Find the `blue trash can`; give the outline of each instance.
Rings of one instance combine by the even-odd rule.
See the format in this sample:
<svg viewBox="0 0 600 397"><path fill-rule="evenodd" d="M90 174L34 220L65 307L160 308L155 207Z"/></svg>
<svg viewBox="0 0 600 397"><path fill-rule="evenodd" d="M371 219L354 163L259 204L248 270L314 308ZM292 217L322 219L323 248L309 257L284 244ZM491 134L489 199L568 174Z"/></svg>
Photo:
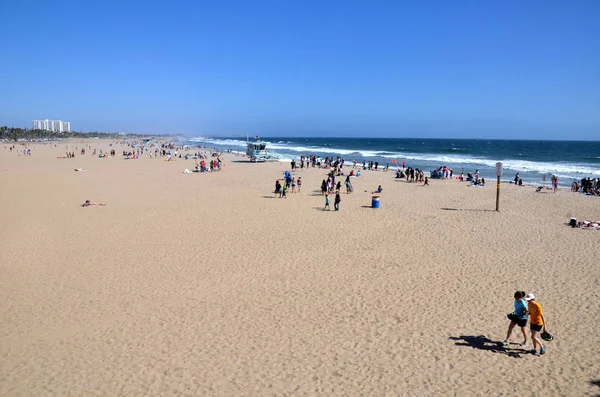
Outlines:
<svg viewBox="0 0 600 397"><path fill-rule="evenodd" d="M378 208L380 207L380 203L379 196L372 196L372 208Z"/></svg>

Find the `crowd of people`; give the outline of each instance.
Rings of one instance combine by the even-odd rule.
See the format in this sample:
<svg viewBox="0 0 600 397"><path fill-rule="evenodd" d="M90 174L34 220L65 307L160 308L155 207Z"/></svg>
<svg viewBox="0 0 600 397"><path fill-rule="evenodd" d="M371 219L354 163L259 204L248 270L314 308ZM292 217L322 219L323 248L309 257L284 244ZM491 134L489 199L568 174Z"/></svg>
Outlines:
<svg viewBox="0 0 600 397"><path fill-rule="evenodd" d="M328 178L322 180L321 186L321 190L322 194L330 194L334 192L339 193L341 190L341 182L339 179L336 184L336 176L333 171L328 174ZM347 175L344 184L346 189L346 193L348 194L352 193L354 189L350 179L351 175Z"/></svg>
<svg viewBox="0 0 600 397"><path fill-rule="evenodd" d="M459 176L459 180L463 181L464 180L471 183L471 186L485 186L486 183L485 178L481 177L478 169L476 169L475 173L468 172L466 178L465 178L463 173Z"/></svg>
<svg viewBox="0 0 600 397"><path fill-rule="evenodd" d="M578 192L587 195L596 196L600 196L600 178L595 178L593 179L589 177L587 178L583 178L578 181L574 181L571 186L571 192Z"/></svg>
<svg viewBox="0 0 600 397"><path fill-rule="evenodd" d="M18 156L22 156L20 155L27 156L31 156L32 154L31 148L16 149L15 145L13 145L9 147L9 151L11 152L15 149ZM6 145L5 148L6 150Z"/></svg>
<svg viewBox="0 0 600 397"><path fill-rule="evenodd" d="M319 156L312 155L310 156L301 155L299 162L294 159L291 162L291 170L293 171L299 169L308 168L312 166L314 168L334 169L337 175L343 175L342 167L345 165L345 159L338 156L336 158L327 156L324 159ZM378 161L369 161L363 160L362 166L359 166L358 161L354 158L352 167L353 169L362 168L362 170L377 171L379 170L388 171L389 167L388 163L381 169Z"/></svg>
<svg viewBox="0 0 600 397"><path fill-rule="evenodd" d="M442 166L441 166L437 169L432 171L430 176L434 179L452 179L453 177L453 169L444 165Z"/></svg>
<svg viewBox="0 0 600 397"><path fill-rule="evenodd" d="M428 177L426 177L424 171L417 168L407 167L409 168L403 169L398 168L396 171L396 179L406 179L406 182L413 183L424 183L428 186Z"/></svg>
<svg viewBox="0 0 600 397"><path fill-rule="evenodd" d="M212 160L207 163L204 159L199 162L196 161L194 169L195 172L210 172L219 171L221 170L222 162L220 158L215 159L217 160Z"/></svg>
<svg viewBox="0 0 600 397"><path fill-rule="evenodd" d="M301 193L302 181L301 177L296 178L293 174L285 170L284 175L284 184L280 183L279 179L276 180L275 186L275 190L274 192L276 196L279 195L279 198L287 198L288 191L292 193Z"/></svg>

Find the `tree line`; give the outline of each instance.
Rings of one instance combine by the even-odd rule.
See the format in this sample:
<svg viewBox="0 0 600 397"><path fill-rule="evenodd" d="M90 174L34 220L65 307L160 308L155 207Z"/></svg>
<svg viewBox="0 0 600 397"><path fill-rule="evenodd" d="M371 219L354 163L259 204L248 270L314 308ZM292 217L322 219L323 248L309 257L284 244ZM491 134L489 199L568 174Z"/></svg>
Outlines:
<svg viewBox="0 0 600 397"><path fill-rule="evenodd" d="M111 139L125 137L150 137L150 135L130 134L99 132L80 132L76 131L64 132L56 132L47 130L20 128L16 127L0 126L0 140L8 141L29 140L48 140L74 138L86 138L95 137Z"/></svg>

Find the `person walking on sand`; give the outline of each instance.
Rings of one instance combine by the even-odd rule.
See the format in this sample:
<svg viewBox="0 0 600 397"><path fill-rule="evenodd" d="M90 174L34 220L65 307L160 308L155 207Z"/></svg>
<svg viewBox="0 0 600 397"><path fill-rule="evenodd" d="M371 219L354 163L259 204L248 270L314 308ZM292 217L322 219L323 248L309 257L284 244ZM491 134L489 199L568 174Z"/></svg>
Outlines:
<svg viewBox="0 0 600 397"><path fill-rule="evenodd" d="M279 198L287 198L287 186L284 184L283 184L280 190L280 194Z"/></svg>
<svg viewBox="0 0 600 397"><path fill-rule="evenodd" d="M301 193L302 182L301 177L298 177L297 184L298 193Z"/></svg>
<svg viewBox="0 0 600 397"><path fill-rule="evenodd" d="M514 314L516 315L515 319L512 319L509 325L507 333L506 338L503 342L504 347L505 346L509 345L509 340L511 336L513 330L516 325L519 326L524 337L524 342L519 346L523 347L527 347L527 335L526 330L528 310L526 301L524 299L526 295L524 291L516 291L514 294Z"/></svg>
<svg viewBox="0 0 600 397"><path fill-rule="evenodd" d="M330 211L330 202L329 195L327 194L325 194L325 205L324 210L326 210Z"/></svg>
<svg viewBox="0 0 600 397"><path fill-rule="evenodd" d="M531 338L533 342L533 349L529 352L536 355L536 349L538 345L540 349L539 355L545 354L546 348L540 339L540 331L546 332L546 324L541 305L535 300L535 296L532 292L525 297L525 299L528 303L528 309L530 317L530 322Z"/></svg>
<svg viewBox="0 0 600 397"><path fill-rule="evenodd" d="M280 180L276 180L275 186L275 190L274 192L276 197L278 195L276 194L281 194L281 189L282 187L279 181Z"/></svg>
<svg viewBox="0 0 600 397"><path fill-rule="evenodd" d="M335 211L339 211L339 206L341 201L341 197L339 193L340 192L336 193L334 201L334 207Z"/></svg>

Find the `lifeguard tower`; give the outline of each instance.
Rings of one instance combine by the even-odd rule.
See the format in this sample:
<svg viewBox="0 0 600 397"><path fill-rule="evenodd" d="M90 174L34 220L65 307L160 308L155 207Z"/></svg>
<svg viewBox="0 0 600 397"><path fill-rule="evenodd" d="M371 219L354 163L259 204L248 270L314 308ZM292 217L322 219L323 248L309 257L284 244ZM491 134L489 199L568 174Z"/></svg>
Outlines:
<svg viewBox="0 0 600 397"><path fill-rule="evenodd" d="M259 142L247 142L247 149L246 153L249 157L251 162L260 162L265 161L271 157L269 153L266 148L266 143L258 141Z"/></svg>

